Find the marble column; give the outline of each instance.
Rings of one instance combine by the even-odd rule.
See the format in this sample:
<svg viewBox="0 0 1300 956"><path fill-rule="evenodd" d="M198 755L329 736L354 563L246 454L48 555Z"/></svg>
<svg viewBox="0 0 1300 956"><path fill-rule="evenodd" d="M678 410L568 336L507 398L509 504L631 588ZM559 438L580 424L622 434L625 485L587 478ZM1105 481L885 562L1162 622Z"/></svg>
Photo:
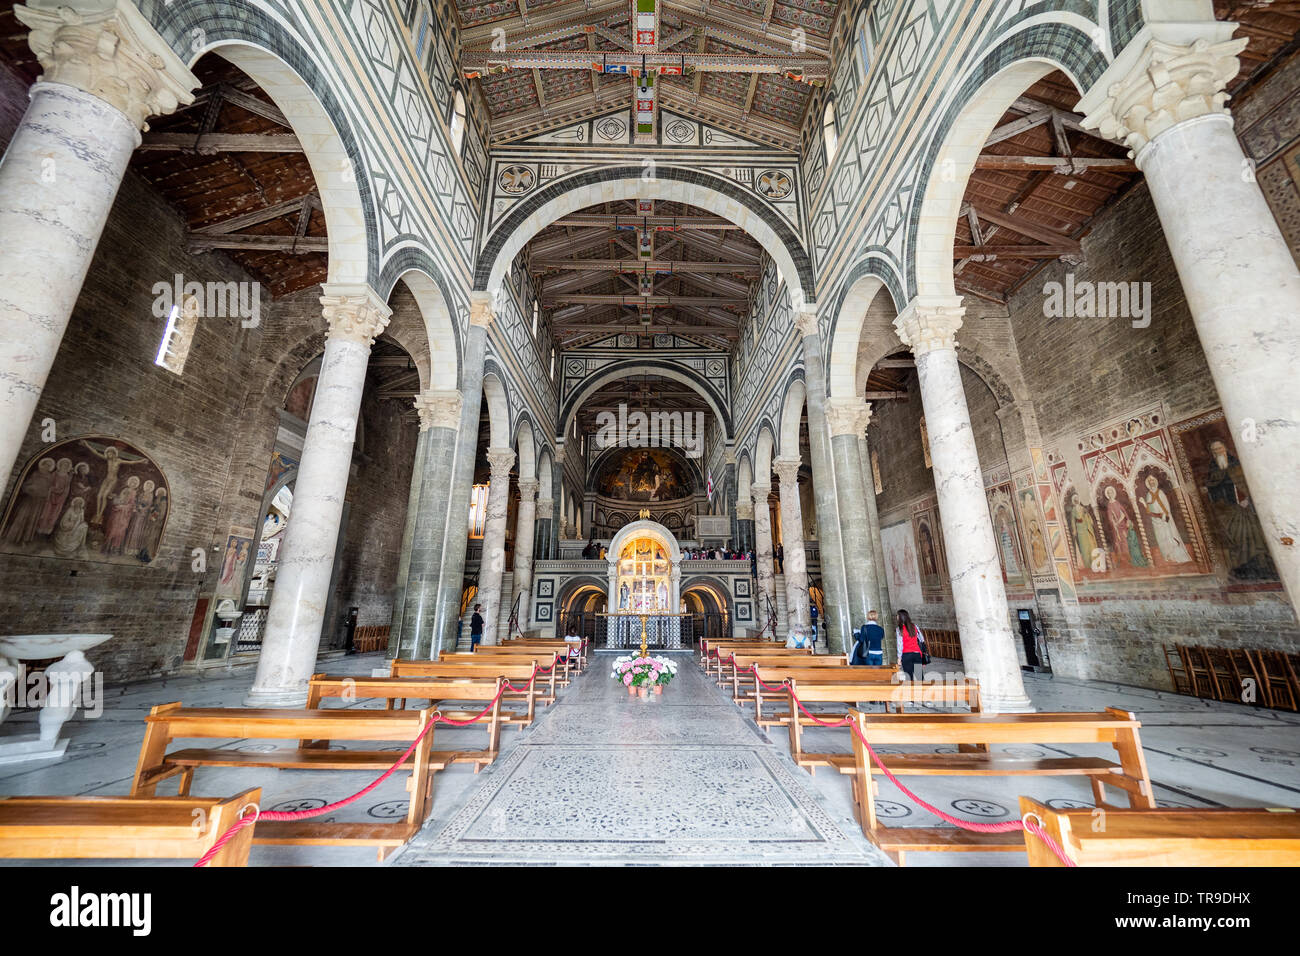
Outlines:
<svg viewBox="0 0 1300 956"><path fill-rule="evenodd" d="M505 534L509 507L510 475L516 456L512 448L488 448L487 454L490 470L490 483L486 507L486 515L477 595L473 602L483 604L484 631L483 644L498 644L497 629L501 614L509 615L509 606L502 608L502 583L505 555Z"/></svg>
<svg viewBox="0 0 1300 956"><path fill-rule="evenodd" d="M725 481L726 497L722 504L729 516L729 533L727 547L736 547L739 535L737 508L737 469L734 449L729 447L725 453Z"/></svg>
<svg viewBox="0 0 1300 956"><path fill-rule="evenodd" d="M859 399L831 401L826 408L836 480L837 502L844 559L851 628L855 630L866 624L868 612L874 610L879 613L877 579L879 566L872 545L867 499L874 496L864 481L859 443L859 436L864 427L863 418L865 403Z"/></svg>
<svg viewBox="0 0 1300 956"><path fill-rule="evenodd" d="M449 514L448 502L451 492L462 400L459 390L429 389L416 396L415 405L420 419L421 441L416 464L420 477L404 592L404 608L397 638L397 656L408 659L425 659L434 655L434 623L441 578L443 552Z"/></svg>
<svg viewBox="0 0 1300 956"><path fill-rule="evenodd" d="M826 611L822 621L827 649L832 653L844 653L850 625L842 545L836 501L835 480L825 410L827 392L821 342L816 315L811 312L800 312L795 315L795 324L802 338L812 478L818 533L821 572Z"/></svg>
<svg viewBox="0 0 1300 956"><path fill-rule="evenodd" d="M887 568L877 506L874 477L872 470L867 430L872 412L870 403L864 403L864 410L858 433L860 457L871 537L877 577L879 620L885 630L884 648L887 660L897 660L895 635L896 623L888 588Z"/></svg>
<svg viewBox="0 0 1300 956"><path fill-rule="evenodd" d="M292 515L286 530L255 679L245 702L249 706L301 706L306 700L308 679L314 671L325 619L358 417L373 339L387 326L392 311L369 287L324 285L321 301L329 329L294 492Z"/></svg>
<svg viewBox="0 0 1300 956"><path fill-rule="evenodd" d="M959 298L926 297L913 300L895 320L895 328L915 357L931 451L935 486L962 650L967 673L979 679L984 710L992 712L1023 711L1032 707L1024 690L999 560L956 351L955 337L965 311Z"/></svg>
<svg viewBox="0 0 1300 956"><path fill-rule="evenodd" d="M1300 498L1300 405L1295 398L1300 349L1300 272L1236 137L1223 89L1237 74L1246 38L1230 40L1235 24L1212 21L1202 23L1152 24L1132 44L1141 52L1121 59L1082 99L1086 125L1129 147L1145 177L1199 336L1273 560L1294 606L1300 604L1300 515L1295 504Z"/></svg>
<svg viewBox="0 0 1300 956"><path fill-rule="evenodd" d="M0 163L0 475L8 476L12 471L123 176L149 116L168 113L191 100L199 82L141 14L127 2L104 12L74 1L58 8L15 5L15 18L31 29L27 40L44 73L31 89L29 104Z"/></svg>
<svg viewBox="0 0 1300 956"><path fill-rule="evenodd" d="M555 504L553 498L538 498L536 508L537 517L536 538L533 552L535 560L550 560L554 555L554 512Z"/></svg>
<svg viewBox="0 0 1300 956"><path fill-rule="evenodd" d="M802 532L803 522L799 491L798 477L801 461L797 458L778 458L773 461L773 469L778 478L783 550L783 570L787 600L787 614L791 631L803 635L811 632L806 554Z"/></svg>
<svg viewBox="0 0 1300 956"><path fill-rule="evenodd" d="M773 562L773 549L769 503L770 483L754 481L752 485L756 562L758 595L756 595L756 627L766 628L768 624L769 607L774 610L776 605L776 597Z"/></svg>
<svg viewBox="0 0 1300 956"><path fill-rule="evenodd" d="M754 509L752 500L747 492L737 497L735 511L736 515L737 537L736 547L743 552L752 548L754 520Z"/></svg>
<svg viewBox="0 0 1300 956"><path fill-rule="evenodd" d="M440 580L432 630L434 647L432 656L436 658L442 649L455 649L464 585L464 571L468 541L468 519L477 454L487 333L494 318L490 293L471 292L469 322L466 330L460 377L462 399L458 426L450 495L446 506L448 514L443 537Z"/></svg>
<svg viewBox="0 0 1300 956"><path fill-rule="evenodd" d="M512 607L517 601L518 611L518 629L522 631L528 627L530 615L532 584L533 551L536 532L538 480L521 478L518 483L521 498L516 518L516 527L514 543L513 592Z"/></svg>
<svg viewBox="0 0 1300 956"><path fill-rule="evenodd" d="M404 616L406 594L409 581L411 552L419 506L419 496L422 471L421 467L427 442L427 432L422 422L418 434L408 497L408 504L390 616L390 636L386 651L389 657L399 657L399 636Z"/></svg>

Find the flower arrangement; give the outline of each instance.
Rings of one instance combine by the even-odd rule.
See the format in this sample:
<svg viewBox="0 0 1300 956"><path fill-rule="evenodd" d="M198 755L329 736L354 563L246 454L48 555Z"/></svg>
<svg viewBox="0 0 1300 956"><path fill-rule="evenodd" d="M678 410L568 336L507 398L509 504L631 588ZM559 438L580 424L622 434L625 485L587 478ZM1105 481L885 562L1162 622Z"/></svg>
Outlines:
<svg viewBox="0 0 1300 956"><path fill-rule="evenodd" d="M676 674L677 664L670 659L653 657L625 656L616 659L611 676L629 688L636 688L667 684Z"/></svg>

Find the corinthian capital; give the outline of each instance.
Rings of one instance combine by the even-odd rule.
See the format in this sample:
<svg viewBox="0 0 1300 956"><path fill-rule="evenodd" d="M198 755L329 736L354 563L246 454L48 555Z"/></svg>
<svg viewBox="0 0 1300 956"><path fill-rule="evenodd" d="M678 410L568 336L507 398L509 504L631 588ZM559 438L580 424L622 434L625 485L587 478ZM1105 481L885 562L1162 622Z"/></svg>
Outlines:
<svg viewBox="0 0 1300 956"><path fill-rule="evenodd" d="M180 105L194 102L192 91L201 84L131 1L93 4L82 1L53 6L47 2L14 6L15 17L30 29L28 43L44 71L41 80L68 85L102 99L123 113L137 128L148 130L147 118L172 112Z"/></svg>
<svg viewBox="0 0 1300 956"><path fill-rule="evenodd" d="M538 480L534 478L522 478L518 480L517 485L522 499L526 501L534 499L539 489L540 484Z"/></svg>
<svg viewBox="0 0 1300 956"><path fill-rule="evenodd" d="M772 467L778 478L783 493L788 489L796 488L801 462L800 458L777 458L773 460Z"/></svg>
<svg viewBox="0 0 1300 956"><path fill-rule="evenodd" d="M1138 45L1136 61L1116 63L1078 105L1087 114L1082 126L1096 129L1104 137L1121 142L1130 149L1130 157L1139 154L1156 136L1185 121L1212 114L1228 115L1226 86L1239 72L1238 55L1247 44L1248 38L1226 39L1236 25L1218 23L1205 25L1206 34L1184 44L1150 36L1144 46Z"/></svg>
<svg viewBox="0 0 1300 956"><path fill-rule="evenodd" d="M538 498L536 505L536 517L543 520L553 518L554 512L554 505L555 503L553 498Z"/></svg>
<svg viewBox="0 0 1300 956"><path fill-rule="evenodd" d="M471 326L477 326L486 329L490 328L495 316L492 293L475 291L470 293L470 311L469 322Z"/></svg>
<svg viewBox="0 0 1300 956"><path fill-rule="evenodd" d="M738 520L753 520L753 500L748 496L743 496L737 499L735 511Z"/></svg>
<svg viewBox="0 0 1300 956"><path fill-rule="evenodd" d="M849 399L841 398L829 400L825 407L825 413L832 437L842 435L861 435L865 429L866 423L863 419L864 410L869 421L870 413L864 400L855 398Z"/></svg>
<svg viewBox="0 0 1300 956"><path fill-rule="evenodd" d="M959 297L949 298L918 298L912 301L894 321L894 326L902 342L910 348L915 356L936 350L955 348L955 333L961 327L965 309Z"/></svg>
<svg viewBox="0 0 1300 956"><path fill-rule="evenodd" d="M436 389L429 389L415 396L414 403L419 418L421 431L433 428L458 428L462 405L462 396L458 390Z"/></svg>
<svg viewBox="0 0 1300 956"><path fill-rule="evenodd" d="M793 317L793 324L799 332L801 336L807 337L818 333L819 329L816 313L812 311L796 311Z"/></svg>
<svg viewBox="0 0 1300 956"><path fill-rule="evenodd" d="M515 461L515 452L509 448L489 448L486 453L490 469L490 481L495 482L503 480L508 480L510 471Z"/></svg>
<svg viewBox="0 0 1300 956"><path fill-rule="evenodd" d="M325 285L320 300L328 327L328 338L341 338L361 342L369 347L377 336L388 326L392 311L368 286L349 286Z"/></svg>

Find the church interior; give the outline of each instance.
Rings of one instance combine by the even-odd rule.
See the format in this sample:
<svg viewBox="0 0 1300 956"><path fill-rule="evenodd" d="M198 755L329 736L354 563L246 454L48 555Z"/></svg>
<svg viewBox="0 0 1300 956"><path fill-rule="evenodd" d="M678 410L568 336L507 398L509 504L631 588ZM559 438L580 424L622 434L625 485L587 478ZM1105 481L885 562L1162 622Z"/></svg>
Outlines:
<svg viewBox="0 0 1300 956"><path fill-rule="evenodd" d="M26 0L0 12L0 866L50 866L848 865L888 867L1271 866L1300 864L1300 408L1300 3L1260 0Z"/></svg>

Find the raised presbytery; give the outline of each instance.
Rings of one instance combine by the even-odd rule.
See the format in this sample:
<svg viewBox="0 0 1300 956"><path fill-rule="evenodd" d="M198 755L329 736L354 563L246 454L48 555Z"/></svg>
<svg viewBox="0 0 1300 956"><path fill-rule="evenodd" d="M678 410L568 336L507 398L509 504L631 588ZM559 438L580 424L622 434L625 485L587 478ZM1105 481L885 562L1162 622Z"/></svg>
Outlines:
<svg viewBox="0 0 1300 956"><path fill-rule="evenodd" d="M1262 866L1300 863L1300 402L1300 5L1265 0L30 0L0 9L0 862L199 860L203 865L726 864L933 866Z"/></svg>

